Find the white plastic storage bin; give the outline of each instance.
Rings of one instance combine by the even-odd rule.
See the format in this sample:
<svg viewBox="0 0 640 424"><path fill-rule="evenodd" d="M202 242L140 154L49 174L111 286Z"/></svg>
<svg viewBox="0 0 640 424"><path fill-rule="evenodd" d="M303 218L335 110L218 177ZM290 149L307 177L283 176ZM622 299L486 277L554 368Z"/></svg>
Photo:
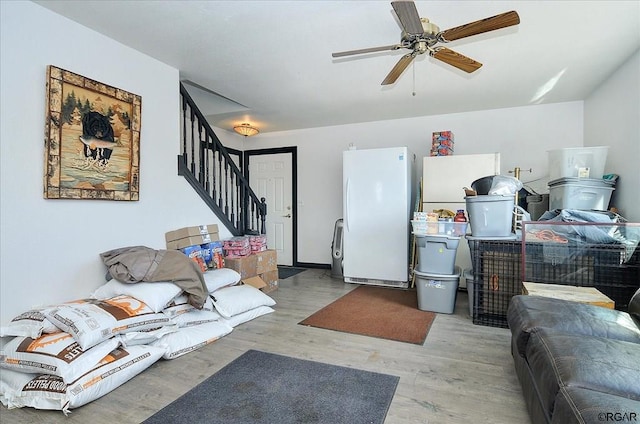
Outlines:
<svg viewBox="0 0 640 424"><path fill-rule="evenodd" d="M418 251L417 271L424 273L443 274L453 274L455 270L455 259L460 237L456 237L441 235L420 236L416 234L416 243Z"/></svg>
<svg viewBox="0 0 640 424"><path fill-rule="evenodd" d="M549 180L555 180L561 178L579 178L601 179L603 175L609 147L607 146L599 146L597 147L583 147L556 149L548 151L549 165Z"/></svg>
<svg viewBox="0 0 640 424"><path fill-rule="evenodd" d="M417 220L411 220L413 234L417 236L432 235L464 236L466 234L467 222L441 221L433 222L435 221Z"/></svg>
<svg viewBox="0 0 640 424"><path fill-rule="evenodd" d="M456 273L452 275L446 275L423 273L414 270L417 292L418 308L423 311L427 311L450 314L454 312L457 293L460 275L460 268L456 266Z"/></svg>
<svg viewBox="0 0 640 424"><path fill-rule="evenodd" d="M612 182L600 179L568 178L562 178L548 182L549 190L549 210L560 209L597 210L607 210L612 193L615 189Z"/></svg>
<svg viewBox="0 0 640 424"><path fill-rule="evenodd" d="M472 236L479 237L506 237L511 235L515 195L506 196L498 195L465 196L466 205Z"/></svg>

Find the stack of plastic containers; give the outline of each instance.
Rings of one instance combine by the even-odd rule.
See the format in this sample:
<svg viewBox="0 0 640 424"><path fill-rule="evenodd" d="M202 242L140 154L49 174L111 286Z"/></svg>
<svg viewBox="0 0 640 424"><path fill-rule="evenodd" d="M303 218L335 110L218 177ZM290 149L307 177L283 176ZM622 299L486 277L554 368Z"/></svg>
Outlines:
<svg viewBox="0 0 640 424"><path fill-rule="evenodd" d="M420 310L452 314L454 310L461 271L455 264L456 253L460 239L466 232L467 223L450 221L430 222L417 218L412 222L417 248L417 265L414 273L418 299L418 306Z"/></svg>
<svg viewBox="0 0 640 424"><path fill-rule="evenodd" d="M608 146L593 147L566 148L549 151L549 210L560 209L601 210L607 210L614 189L615 182L602 179L608 152Z"/></svg>
<svg viewBox="0 0 640 424"><path fill-rule="evenodd" d="M504 241L516 239L516 235L512 230L514 217L515 195L502 195L488 194L491 188L491 177L480 179L486 183L483 187L477 187L478 195L465 197L466 205L472 234L466 236L469 245L473 267L476 266L477 251L476 246L482 241ZM487 277L480 269L465 269L464 276L466 282L469 299L469 314L473 318L477 294L484 288L482 284L477 284ZM472 184L473 188L477 181Z"/></svg>

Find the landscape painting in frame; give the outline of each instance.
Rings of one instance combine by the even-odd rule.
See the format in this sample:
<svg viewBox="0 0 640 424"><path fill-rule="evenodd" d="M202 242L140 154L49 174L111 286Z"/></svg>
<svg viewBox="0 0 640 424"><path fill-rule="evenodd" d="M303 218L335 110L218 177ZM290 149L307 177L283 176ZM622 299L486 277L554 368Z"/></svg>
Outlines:
<svg viewBox="0 0 640 424"><path fill-rule="evenodd" d="M50 65L47 71L47 89L45 135L45 160L44 197L48 199L90 199L132 201L139 201L139 160L141 97L123 90L95 81L69 71Z"/></svg>

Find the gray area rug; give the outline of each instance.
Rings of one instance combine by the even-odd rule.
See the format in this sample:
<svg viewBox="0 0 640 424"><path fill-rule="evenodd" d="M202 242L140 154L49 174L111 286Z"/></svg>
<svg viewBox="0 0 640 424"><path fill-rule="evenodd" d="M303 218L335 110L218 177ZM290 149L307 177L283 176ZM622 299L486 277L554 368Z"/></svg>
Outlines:
<svg viewBox="0 0 640 424"><path fill-rule="evenodd" d="M161 423L205 423L244 424L253 423L284 424L289 423L364 424L383 423L400 377L299 359L253 350L249 350L200 384L146 420L144 424Z"/></svg>

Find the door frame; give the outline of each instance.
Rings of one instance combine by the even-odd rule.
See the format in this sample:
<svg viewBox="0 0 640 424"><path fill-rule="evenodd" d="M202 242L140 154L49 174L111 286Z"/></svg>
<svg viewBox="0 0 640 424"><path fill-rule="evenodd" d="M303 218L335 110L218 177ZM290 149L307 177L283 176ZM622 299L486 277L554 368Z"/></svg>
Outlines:
<svg viewBox="0 0 640 424"><path fill-rule="evenodd" d="M293 216L292 223L292 266L298 266L298 232L297 195L297 146L293 146L289 147L284 147L253 150L248 150L244 151L244 164L243 171L245 179L249 182L249 173L251 156L281 154L290 154L292 167L291 169L292 187L291 200L292 198L292 212ZM267 216L269 213L269 199L266 199L267 209Z"/></svg>

